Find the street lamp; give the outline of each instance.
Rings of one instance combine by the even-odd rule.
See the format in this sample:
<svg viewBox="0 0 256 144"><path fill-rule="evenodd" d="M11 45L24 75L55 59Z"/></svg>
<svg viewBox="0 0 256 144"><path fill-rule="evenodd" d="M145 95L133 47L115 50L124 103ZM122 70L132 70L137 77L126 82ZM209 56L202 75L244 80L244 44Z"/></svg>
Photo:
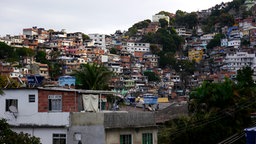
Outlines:
<svg viewBox="0 0 256 144"><path fill-rule="evenodd" d="M77 132L75 133L74 134L74 140L79 142L78 143L78 144L82 144L81 140L82 138L82 134L78 132Z"/></svg>

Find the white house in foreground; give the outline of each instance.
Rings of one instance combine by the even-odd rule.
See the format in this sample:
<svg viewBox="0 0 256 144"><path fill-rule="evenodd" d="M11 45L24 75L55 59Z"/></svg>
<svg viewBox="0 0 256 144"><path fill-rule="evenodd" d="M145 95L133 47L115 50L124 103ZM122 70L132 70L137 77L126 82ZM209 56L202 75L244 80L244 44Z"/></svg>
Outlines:
<svg viewBox="0 0 256 144"><path fill-rule="evenodd" d="M42 144L77 144L79 141L83 144L111 144L118 143L123 144L127 142L134 143L140 143L145 142L148 144L157 144L157 130L154 113L150 112L139 112L117 111L111 111L106 97L111 96L114 92L102 91L92 91L80 90L68 88L69 89L61 88L54 88L39 88L29 89L25 88L19 89L4 89L4 95L0 97L0 119L2 118L6 119L14 131L27 133L33 136L39 137Z"/></svg>

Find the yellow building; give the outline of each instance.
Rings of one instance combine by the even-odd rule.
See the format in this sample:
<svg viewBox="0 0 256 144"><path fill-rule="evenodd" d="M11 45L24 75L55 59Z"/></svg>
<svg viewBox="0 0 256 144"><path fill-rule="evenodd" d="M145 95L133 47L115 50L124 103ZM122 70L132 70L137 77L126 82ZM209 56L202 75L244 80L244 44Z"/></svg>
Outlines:
<svg viewBox="0 0 256 144"><path fill-rule="evenodd" d="M201 48L193 48L195 49L190 49L188 53L189 60L192 60L190 61L195 60L195 62L199 63L202 59L203 58L204 50Z"/></svg>

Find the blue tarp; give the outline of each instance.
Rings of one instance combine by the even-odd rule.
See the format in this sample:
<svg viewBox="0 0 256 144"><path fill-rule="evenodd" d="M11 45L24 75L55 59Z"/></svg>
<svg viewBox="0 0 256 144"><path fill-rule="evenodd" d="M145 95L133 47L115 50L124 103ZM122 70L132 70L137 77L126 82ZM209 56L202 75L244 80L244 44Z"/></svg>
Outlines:
<svg viewBox="0 0 256 144"><path fill-rule="evenodd" d="M142 97L144 98L144 103L147 104L157 104L158 102L158 97L156 96L146 96Z"/></svg>
<svg viewBox="0 0 256 144"><path fill-rule="evenodd" d="M28 75L26 76L27 78L28 85L32 85L37 86L41 85L44 79L44 76L38 75Z"/></svg>

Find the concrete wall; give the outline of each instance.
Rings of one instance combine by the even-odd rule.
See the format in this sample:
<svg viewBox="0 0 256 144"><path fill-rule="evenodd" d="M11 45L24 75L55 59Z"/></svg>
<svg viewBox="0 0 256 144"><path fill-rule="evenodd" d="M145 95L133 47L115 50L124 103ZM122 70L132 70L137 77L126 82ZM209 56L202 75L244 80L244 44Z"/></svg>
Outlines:
<svg viewBox="0 0 256 144"><path fill-rule="evenodd" d="M135 128L119 129L107 129L106 132L106 144L119 144L120 142L120 135L125 134L130 134L132 137L132 144L142 144L142 134L145 133L152 133L153 140L153 144L157 144L157 128L146 128L140 127L142 128Z"/></svg>
<svg viewBox="0 0 256 144"><path fill-rule="evenodd" d="M105 144L105 132L103 123L104 121L104 113L71 113L71 118L69 131L68 138L69 136L68 144L77 143L79 142L74 139L74 134L77 133L81 134L81 138L82 138L81 142L84 144Z"/></svg>
<svg viewBox="0 0 256 144"><path fill-rule="evenodd" d="M114 112L112 113L105 113L104 116L104 125L106 129L105 130L106 144L116 144L120 143L120 135L123 134L130 134L132 137L132 143L135 144L141 144L142 142L142 134L145 133L152 133L153 139L153 144L157 144L157 128L155 124L155 117L154 113L150 112L123 112Z"/></svg>
<svg viewBox="0 0 256 144"><path fill-rule="evenodd" d="M154 113L150 112L113 112L111 113L105 113L104 116L104 124L105 128L116 128L133 127L138 127L155 126L155 117Z"/></svg>
<svg viewBox="0 0 256 144"><path fill-rule="evenodd" d="M142 144L142 133L152 133L153 137L154 144L157 144L157 128L155 122L154 113L148 112L136 112L118 111L114 112L109 110L109 112L87 113L89 112L83 113L71 113L71 117L70 126L68 134L69 139L68 143L77 143L79 142L74 140L74 134L77 133L81 134L82 143L103 144L116 144L120 143L120 134L131 134L132 138L133 144Z"/></svg>
<svg viewBox="0 0 256 144"><path fill-rule="evenodd" d="M82 144L105 144L105 133L104 126L102 125L85 125L83 126L72 126L69 128L68 137L68 144L76 144L79 142L77 141L76 141L74 137L75 133L77 133L81 134L81 140Z"/></svg>

